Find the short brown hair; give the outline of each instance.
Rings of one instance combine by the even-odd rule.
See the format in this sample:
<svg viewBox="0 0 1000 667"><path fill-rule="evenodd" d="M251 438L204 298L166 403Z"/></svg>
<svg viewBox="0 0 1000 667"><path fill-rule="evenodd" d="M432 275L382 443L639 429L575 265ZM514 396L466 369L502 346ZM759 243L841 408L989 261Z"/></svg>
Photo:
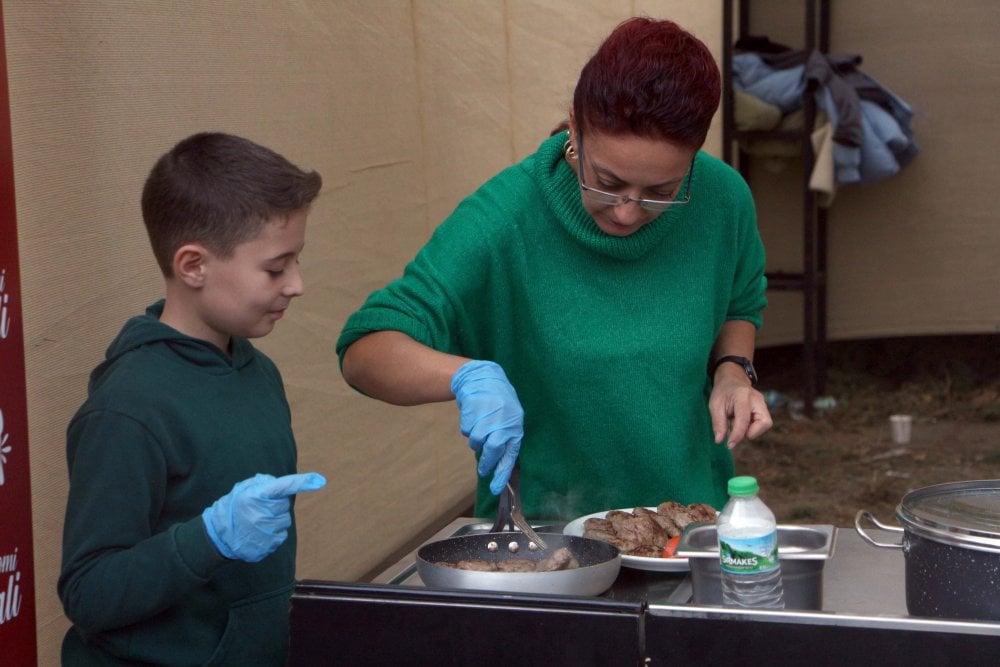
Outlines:
<svg viewBox="0 0 1000 667"><path fill-rule="evenodd" d="M699 40L674 22L643 17L635 17L620 23L583 68L574 93L573 110L579 129L662 139L696 150L703 145L713 116L719 105L721 93L721 79L718 67L709 49Z"/></svg>
<svg viewBox="0 0 1000 667"><path fill-rule="evenodd" d="M156 162L145 182L141 201L143 218L155 257L164 275L170 278L174 253L186 243L200 243L220 257L230 257L238 244L254 239L266 223L278 216L285 216L308 207L319 193L323 181L317 171L305 172L274 151L243 138L223 133L198 133L179 142Z"/></svg>

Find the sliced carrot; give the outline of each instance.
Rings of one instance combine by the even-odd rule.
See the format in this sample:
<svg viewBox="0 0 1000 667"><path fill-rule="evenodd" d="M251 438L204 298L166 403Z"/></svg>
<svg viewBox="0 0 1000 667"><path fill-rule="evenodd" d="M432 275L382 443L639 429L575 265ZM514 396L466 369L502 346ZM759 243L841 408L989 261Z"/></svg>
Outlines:
<svg viewBox="0 0 1000 667"><path fill-rule="evenodd" d="M674 558L680 539L680 535L670 537L661 554L663 558Z"/></svg>

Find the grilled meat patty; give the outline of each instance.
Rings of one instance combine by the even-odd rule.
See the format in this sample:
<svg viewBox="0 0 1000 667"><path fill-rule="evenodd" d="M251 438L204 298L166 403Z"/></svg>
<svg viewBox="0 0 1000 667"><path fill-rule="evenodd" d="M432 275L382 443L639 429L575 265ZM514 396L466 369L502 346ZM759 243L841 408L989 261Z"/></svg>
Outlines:
<svg viewBox="0 0 1000 667"><path fill-rule="evenodd" d="M686 506L674 501L665 501L657 506L656 511L643 507L637 507L631 512L616 510L609 511L603 519L591 518L584 522L584 537L602 540L618 547L624 555L647 557L661 557L663 549L670 538L681 534L687 525L694 522L711 523L715 521L717 512L712 506L701 503L694 503Z"/></svg>
<svg viewBox="0 0 1000 667"><path fill-rule="evenodd" d="M441 561L435 563L435 565L452 568L477 571L498 572L548 572L560 570L576 569L580 567L579 562L567 547L556 548L548 557L536 561L528 559L513 558L494 561L483 559L476 559L462 560L456 563Z"/></svg>

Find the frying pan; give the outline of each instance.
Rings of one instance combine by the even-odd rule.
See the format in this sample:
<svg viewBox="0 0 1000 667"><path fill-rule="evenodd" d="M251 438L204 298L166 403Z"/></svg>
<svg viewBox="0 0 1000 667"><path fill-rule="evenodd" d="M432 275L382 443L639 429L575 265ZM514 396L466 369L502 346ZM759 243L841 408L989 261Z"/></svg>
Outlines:
<svg viewBox="0 0 1000 667"><path fill-rule="evenodd" d="M489 532L459 536L426 544L418 550L416 562L418 573L424 584L430 587L486 590L510 592L576 595L598 595L609 589L620 571L621 555L617 547L599 540L560 534L536 534L520 512L519 487L519 467L515 465L508 483L499 500L497 518ZM580 568L538 572L496 572L458 569L437 563L457 563L463 560L482 560L496 562L513 559L526 559L535 562L546 559L561 547L566 547L579 562ZM542 539L546 547L540 548L526 534L515 530L517 524L525 526L527 531Z"/></svg>
<svg viewBox="0 0 1000 667"><path fill-rule="evenodd" d="M530 550L527 536L519 532L488 532L459 536L428 543L418 550L416 559L417 571L424 584L430 587L484 590L510 592L574 595L599 595L611 587L619 572L621 563L620 550L613 545L594 539L558 534L541 533L542 537L548 546L546 550ZM547 572L496 572L464 570L436 564L440 562L455 563L461 560L485 560L494 562L511 559L543 560L559 547L567 547L580 563L580 568Z"/></svg>

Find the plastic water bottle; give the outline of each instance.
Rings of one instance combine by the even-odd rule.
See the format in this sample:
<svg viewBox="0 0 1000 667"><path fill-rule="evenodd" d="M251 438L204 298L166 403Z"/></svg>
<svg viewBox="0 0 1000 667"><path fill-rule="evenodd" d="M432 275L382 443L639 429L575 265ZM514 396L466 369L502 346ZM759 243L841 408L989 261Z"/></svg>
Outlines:
<svg viewBox="0 0 1000 667"><path fill-rule="evenodd" d="M777 528L774 513L758 498L759 485L753 476L737 476L728 481L728 492L731 497L717 518L717 531L720 549L720 562L722 573L722 601L725 606L784 609L783 592L777 540Z"/></svg>

